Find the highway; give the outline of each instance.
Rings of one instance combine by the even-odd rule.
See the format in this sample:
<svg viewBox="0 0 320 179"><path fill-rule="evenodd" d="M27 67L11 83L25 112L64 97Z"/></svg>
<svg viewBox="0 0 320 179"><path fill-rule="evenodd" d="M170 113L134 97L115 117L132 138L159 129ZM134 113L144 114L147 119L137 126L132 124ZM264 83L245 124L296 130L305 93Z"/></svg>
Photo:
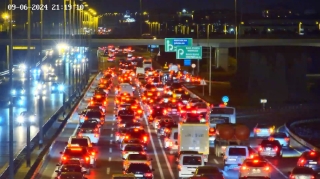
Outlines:
<svg viewBox="0 0 320 179"><path fill-rule="evenodd" d="M112 174L122 173L122 160L120 156L121 152L119 149L119 145L114 142L114 138L116 127L116 122L114 116L114 96L111 91L108 98L106 121L102 129L99 145L96 148L98 152L97 162L98 164L97 168L90 169L90 173L86 176L88 179L99 178L111 178ZM37 179L47 179L55 177L56 164L59 162L61 156L59 153L65 148L65 143L71 135L73 135L77 129L79 117L77 113L86 107L88 100L88 96L90 96L93 91L92 90L99 82L95 81L88 92L86 96L79 105L72 115L63 131L52 146L49 152L49 156L42 166ZM144 120L145 130L150 134L150 142L147 153L153 158L152 165L155 169L154 176L155 179L178 179L178 174L177 166L175 163L175 159L174 155L170 155L163 147L163 141L157 137L154 129L147 125ZM271 175L273 179L287 179L288 177L287 173L292 170L292 168L296 166L297 158L301 153L308 149L301 147L296 147L294 148L284 149L283 155L283 159L273 158L266 158L271 165L272 175ZM242 119L241 120L250 127L251 131L255 123L263 121L263 122L270 125L274 125L272 121L272 116L266 116L263 118L254 120ZM213 151L210 151L208 165L212 165L217 166L221 169L223 169L222 157L217 157L213 155ZM238 170L230 170L226 172L223 172L226 179L233 179L238 178ZM250 137L250 144L253 149L257 151L257 146L262 139ZM276 126L278 131L284 131L282 124ZM108 63L105 67L106 67L113 63Z"/></svg>
<svg viewBox="0 0 320 179"><path fill-rule="evenodd" d="M30 96L31 94L31 100L29 104L30 110L33 114L36 114L36 122L31 125L31 138L33 138L39 129L38 120L43 120L43 124L53 115L55 111L59 109L63 102L63 93L51 93L51 86L52 82L45 82L47 94L42 97L43 103L42 111L42 116L39 116L39 100L35 96L35 92L38 91L37 86L37 81L38 77L33 76L30 81L31 87ZM0 107L0 123L1 121L0 130L0 172L8 165L8 157L9 153L8 148L9 138L8 134L9 116L9 108L5 105ZM19 125L17 121L17 117L22 111L26 111L26 104L21 105L15 105L13 110L14 120L14 154L16 155L23 149L26 144L26 124ZM66 73L66 79L64 79L64 75L63 71L64 69L63 65L55 66L55 61L60 58L54 57L48 57L47 60L43 62L43 65L52 65L58 78L57 82L59 83L65 81L65 94L68 95L68 82L69 74L70 73ZM26 88L25 79L21 78L23 72L19 71L15 71L14 80L14 84L21 83L24 88ZM3 95L4 91L9 96L9 87L6 85L0 87L0 91ZM26 102L26 96L22 95L21 98L24 103ZM67 63L65 70L68 72L69 66ZM45 76L45 81L48 77Z"/></svg>

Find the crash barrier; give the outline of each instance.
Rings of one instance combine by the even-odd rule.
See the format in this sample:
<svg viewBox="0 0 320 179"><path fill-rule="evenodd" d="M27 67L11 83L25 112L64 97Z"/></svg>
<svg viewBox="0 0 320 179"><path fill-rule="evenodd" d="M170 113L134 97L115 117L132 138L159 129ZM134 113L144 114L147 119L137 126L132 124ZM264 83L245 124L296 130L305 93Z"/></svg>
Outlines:
<svg viewBox="0 0 320 179"><path fill-rule="evenodd" d="M297 121L289 122L284 125L285 129L289 135L291 140L293 139L303 146L311 150L313 150L320 151L320 149L302 138L303 137L300 137L295 133L294 132L291 128L291 126L300 124L304 123L311 122L319 121L320 119L318 118L316 119L301 120Z"/></svg>
<svg viewBox="0 0 320 179"><path fill-rule="evenodd" d="M61 106L47 121L43 126L43 130L44 134L44 136L48 130L49 132L49 130L53 124L58 118L61 115L65 112L65 106ZM18 154L14 159L14 172L15 174L25 161L27 152L27 147L25 146ZM50 146L45 146L37 159L31 167L29 172L28 173L26 178L30 178L30 171L34 172L37 167L34 166L38 166L40 162L43 157L45 153L44 151L48 150L48 149L51 145L50 141L48 145ZM30 144L30 148L32 152L38 145L39 139L39 132L31 139ZM71 114L68 114L64 119L54 136L55 136L60 133L61 130L63 129L64 125L67 121L68 117ZM7 179L9 176L9 167L9 165L0 176L0 179ZM70 103L71 104L74 99L77 98L77 92L75 92L69 99L66 103ZM74 111L73 110L79 101L82 97L81 97L76 100L76 102L73 106L71 111ZM87 87L84 91L86 91L90 85L91 85L94 80L96 76L91 80L91 81Z"/></svg>
<svg viewBox="0 0 320 179"><path fill-rule="evenodd" d="M95 75L82 93L77 99L75 103L68 114L65 116L56 132L55 133L47 144L43 149L28 172L25 177L25 179L32 179L36 178L43 163L47 157L50 150L51 145L55 142L56 139L62 131L67 123L68 120L76 109L78 105L96 78L100 73Z"/></svg>

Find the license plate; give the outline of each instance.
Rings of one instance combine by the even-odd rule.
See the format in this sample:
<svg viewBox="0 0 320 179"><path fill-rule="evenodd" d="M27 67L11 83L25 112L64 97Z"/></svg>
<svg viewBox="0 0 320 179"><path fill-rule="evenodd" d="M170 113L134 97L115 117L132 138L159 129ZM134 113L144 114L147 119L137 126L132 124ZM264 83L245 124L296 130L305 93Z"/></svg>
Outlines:
<svg viewBox="0 0 320 179"><path fill-rule="evenodd" d="M174 149L178 149L178 145L175 145L171 148Z"/></svg>
<svg viewBox="0 0 320 179"><path fill-rule="evenodd" d="M269 151L272 149L269 147L267 147L266 150Z"/></svg>
<svg viewBox="0 0 320 179"><path fill-rule="evenodd" d="M260 169L253 169L252 172L255 173L261 173Z"/></svg>
<svg viewBox="0 0 320 179"><path fill-rule="evenodd" d="M136 173L135 177L143 177L143 175L137 174Z"/></svg>
<svg viewBox="0 0 320 179"><path fill-rule="evenodd" d="M309 162L309 164L317 164L317 162Z"/></svg>
<svg viewBox="0 0 320 179"><path fill-rule="evenodd" d="M299 176L299 179L307 179L307 177L305 176Z"/></svg>

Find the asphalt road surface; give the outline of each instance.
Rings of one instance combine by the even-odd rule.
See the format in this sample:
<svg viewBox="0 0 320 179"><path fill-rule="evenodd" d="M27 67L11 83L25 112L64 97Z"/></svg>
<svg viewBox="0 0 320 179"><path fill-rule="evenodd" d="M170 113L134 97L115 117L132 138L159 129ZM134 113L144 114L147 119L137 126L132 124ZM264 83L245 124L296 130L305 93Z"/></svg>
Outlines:
<svg viewBox="0 0 320 179"><path fill-rule="evenodd" d="M90 169L90 173L86 177L90 179L105 178L111 178L112 174L122 173L122 160L120 156L121 152L118 144L114 142L114 138L116 127L116 122L114 116L114 95L110 92L108 99L106 114L106 122L102 129L99 145L96 148L98 152L97 161L97 168ZM154 175L156 179L175 179L179 177L174 155L170 155L163 147L163 140L158 138L154 129L147 125L144 120L145 130L150 134L150 142L147 153L153 158L152 165L155 170ZM55 177L56 164L59 162L61 156L60 153L65 148L65 143L68 139L68 138L74 134L78 126L78 121L79 117L76 111L80 111L85 108L88 102L88 97L85 97L74 112L68 122L68 123L63 131L52 146L47 160L43 165L38 176L41 179L47 179ZM275 158L267 158L267 159L271 166L272 172L272 178L277 179L283 179L288 178L287 174L296 164L298 156L307 149L299 146L297 147L292 147L288 149L284 149L283 156L281 159ZM222 158L214 156L213 151L210 152L208 165L212 165L217 166L222 169L223 165ZM223 173L226 179L233 179L238 178L238 172L235 168ZM255 150L262 139L250 137L250 141L251 147ZM90 89L87 93L89 97L93 91L92 90L99 81L95 81ZM269 121L265 120L264 123L272 125L272 120ZM276 130L283 131L283 127L280 127ZM134 94L138 97L138 93ZM258 118L255 122L259 122ZM249 125L251 128L252 124Z"/></svg>

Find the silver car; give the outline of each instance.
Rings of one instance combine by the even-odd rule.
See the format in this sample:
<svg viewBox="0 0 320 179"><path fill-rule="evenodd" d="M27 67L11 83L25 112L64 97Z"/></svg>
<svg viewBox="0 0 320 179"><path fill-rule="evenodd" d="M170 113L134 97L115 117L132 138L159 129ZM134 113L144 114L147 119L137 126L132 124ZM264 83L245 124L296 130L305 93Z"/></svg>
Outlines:
<svg viewBox="0 0 320 179"><path fill-rule="evenodd" d="M271 177L271 168L266 161L261 158L257 158L259 159L246 159L240 167L239 172L239 178L250 177L262 177L270 179Z"/></svg>
<svg viewBox="0 0 320 179"><path fill-rule="evenodd" d="M284 147L289 147L290 143L290 139L287 135L286 133L282 132L276 132L276 133L269 135L271 136L267 139L271 140L275 140L279 141L280 144Z"/></svg>

